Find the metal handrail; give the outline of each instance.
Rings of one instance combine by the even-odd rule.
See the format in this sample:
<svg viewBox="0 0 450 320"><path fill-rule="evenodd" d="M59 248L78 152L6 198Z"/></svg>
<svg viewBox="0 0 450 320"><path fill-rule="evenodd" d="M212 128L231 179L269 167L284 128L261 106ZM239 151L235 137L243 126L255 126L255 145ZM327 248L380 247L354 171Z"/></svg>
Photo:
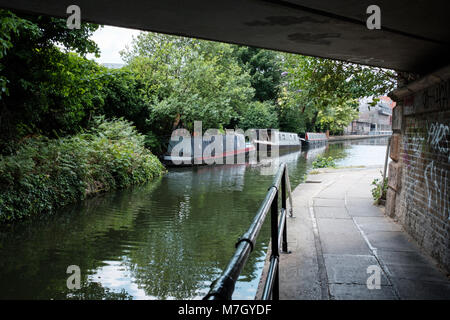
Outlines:
<svg viewBox="0 0 450 320"><path fill-rule="evenodd" d="M269 269L262 296L262 300L279 299L279 266L280 244L282 248L282 252L288 252L287 243L287 220L286 222L287 210L286 201L289 197L290 205L290 215L292 218L292 198L287 165L283 162L279 168L268 191L249 228L236 243L236 250L228 265L223 272L221 276L212 283L210 291L203 299L206 300L231 300L235 285L238 278L256 244L256 239L269 211L271 212L271 256ZM281 191L281 212L280 219L278 219L278 196Z"/></svg>
<svg viewBox="0 0 450 320"><path fill-rule="evenodd" d="M292 216L293 218L293 208L292 197L291 186L288 173L287 175L286 173L286 184L288 191L288 196L290 204L289 214L291 218ZM286 166L286 172L287 170L287 164Z"/></svg>

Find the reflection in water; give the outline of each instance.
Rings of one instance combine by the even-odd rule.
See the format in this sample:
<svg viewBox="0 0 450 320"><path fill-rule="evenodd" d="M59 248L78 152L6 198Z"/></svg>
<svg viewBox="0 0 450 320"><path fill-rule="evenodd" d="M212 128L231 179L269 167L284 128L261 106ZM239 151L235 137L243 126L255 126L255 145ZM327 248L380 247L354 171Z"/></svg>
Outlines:
<svg viewBox="0 0 450 320"><path fill-rule="evenodd" d="M274 176L261 174L262 167L268 164L256 165L226 165L171 169L167 175L146 185L103 195L66 208L54 216L44 217L3 228L0 232L0 298L60 299L197 299L206 294L212 281L218 277L234 252L234 244L250 224ZM365 146L352 143L339 143L317 149L280 155L279 161L287 162L292 188L301 183L312 160L321 153L338 158L351 159L358 147ZM267 222L260 233L257 244L236 286L234 299L253 299L262 269L269 238L269 226ZM69 265L79 265L82 273L82 289L78 291L68 290L66 286L67 277L66 270Z"/></svg>
<svg viewBox="0 0 450 320"><path fill-rule="evenodd" d="M356 140L337 143L331 144L330 147L334 146L338 149L345 150L347 156L339 158L341 159L335 163L339 166L358 166L363 165L367 166L376 165L380 165L384 164L388 139L388 137L384 137L382 138Z"/></svg>

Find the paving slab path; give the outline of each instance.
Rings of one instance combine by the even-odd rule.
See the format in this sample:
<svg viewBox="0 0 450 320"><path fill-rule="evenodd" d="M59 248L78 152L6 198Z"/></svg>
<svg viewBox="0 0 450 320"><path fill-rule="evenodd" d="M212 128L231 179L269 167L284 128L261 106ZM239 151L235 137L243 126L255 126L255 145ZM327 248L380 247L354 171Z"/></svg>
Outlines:
<svg viewBox="0 0 450 320"><path fill-rule="evenodd" d="M294 217L288 217L288 246L291 253L280 255L280 299L312 300L345 299L450 299L450 280L431 258L425 254L396 221L384 215L383 208L373 205L371 181L381 176L382 167L359 168L323 169L312 171L308 176L306 182L299 185L293 192ZM268 254L256 297L260 297L267 270L270 251Z"/></svg>

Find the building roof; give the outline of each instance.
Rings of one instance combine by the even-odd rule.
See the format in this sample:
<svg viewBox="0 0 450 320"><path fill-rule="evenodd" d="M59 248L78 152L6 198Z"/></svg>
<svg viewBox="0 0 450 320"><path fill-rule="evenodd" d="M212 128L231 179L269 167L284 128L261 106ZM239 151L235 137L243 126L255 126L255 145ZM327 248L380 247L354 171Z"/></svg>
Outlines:
<svg viewBox="0 0 450 320"><path fill-rule="evenodd" d="M392 99L387 96L382 96L378 98L382 101L392 109L396 106L396 101L395 103Z"/></svg>

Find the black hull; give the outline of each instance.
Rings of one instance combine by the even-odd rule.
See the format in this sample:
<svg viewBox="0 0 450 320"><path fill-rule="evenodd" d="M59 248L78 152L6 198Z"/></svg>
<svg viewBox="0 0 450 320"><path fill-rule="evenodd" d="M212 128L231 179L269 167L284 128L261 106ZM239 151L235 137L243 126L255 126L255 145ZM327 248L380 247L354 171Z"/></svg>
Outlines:
<svg viewBox="0 0 450 320"><path fill-rule="evenodd" d="M309 148L311 148L323 146L327 144L328 140L322 140L318 141L302 141L302 147Z"/></svg>

